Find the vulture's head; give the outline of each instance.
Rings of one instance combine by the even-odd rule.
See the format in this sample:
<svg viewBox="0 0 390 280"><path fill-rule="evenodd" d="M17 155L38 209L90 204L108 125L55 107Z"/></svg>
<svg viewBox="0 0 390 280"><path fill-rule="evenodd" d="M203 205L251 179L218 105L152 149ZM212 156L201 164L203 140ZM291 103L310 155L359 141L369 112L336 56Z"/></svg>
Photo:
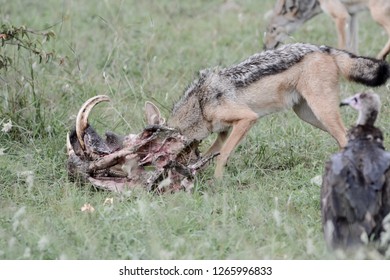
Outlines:
<svg viewBox="0 0 390 280"><path fill-rule="evenodd" d="M358 119L356 125L369 125L373 126L374 123L379 113L381 105L380 99L377 93L370 92L362 92L364 93L359 93L352 96L341 101L340 106L350 106L358 111L359 113Z"/></svg>

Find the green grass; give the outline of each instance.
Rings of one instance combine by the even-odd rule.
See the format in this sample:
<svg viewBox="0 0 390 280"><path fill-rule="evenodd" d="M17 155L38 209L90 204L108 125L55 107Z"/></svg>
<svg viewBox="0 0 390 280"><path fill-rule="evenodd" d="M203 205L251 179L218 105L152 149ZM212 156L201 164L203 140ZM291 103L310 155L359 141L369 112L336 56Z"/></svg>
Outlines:
<svg viewBox="0 0 390 280"><path fill-rule="evenodd" d="M97 106L89 119L98 131L113 130L122 134L140 131L144 125L143 104L148 99L159 104L165 116L199 69L219 65L225 66L237 62L262 49L262 37L266 24L264 15L273 5L273 1L237 1L240 9L222 11L223 1L58 1L50 0L40 3L19 0L9 1L0 0L0 18L17 26L23 25L35 30L53 29L57 36L42 47L56 52L56 58L47 63L39 63L29 52L9 47L0 49L13 58L13 67L0 72L0 127L9 120L14 124L10 132L0 132L0 259L330 259L339 257L326 250L321 229L320 204L320 187L310 183L311 178L323 173L324 162L338 149L335 141L328 135L298 120L291 111L262 118L230 159L223 182L213 181L212 166L199 176L194 192L157 196L138 189L121 195L96 191L88 186L80 186L67 180L65 144L66 133L73 126L78 109L85 100L97 94L108 94L112 103ZM328 17L320 15L295 34L293 40L336 45L334 26ZM360 50L362 54L374 56L384 44L386 37L367 13L362 13L360 28ZM385 86L377 89L382 98L383 107L378 124L383 130L389 147L389 94ZM364 88L355 84L342 83L342 97ZM341 109L346 125L351 125L357 115L351 109ZM81 212L80 207L89 202L96 210L92 213ZM105 199L113 197L114 205L104 205Z"/></svg>

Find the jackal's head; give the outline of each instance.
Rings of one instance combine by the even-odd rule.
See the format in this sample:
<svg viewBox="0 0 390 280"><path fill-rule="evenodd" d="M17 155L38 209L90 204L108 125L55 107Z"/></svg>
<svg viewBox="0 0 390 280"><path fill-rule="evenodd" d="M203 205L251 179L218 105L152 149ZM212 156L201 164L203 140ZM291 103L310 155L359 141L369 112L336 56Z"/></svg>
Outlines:
<svg viewBox="0 0 390 280"><path fill-rule="evenodd" d="M266 49L275 49L288 38L289 34L293 33L297 29L314 16L321 12L320 6L317 0L278 0L275 5L274 9L271 13L269 22L266 29L263 40L265 50Z"/></svg>
<svg viewBox="0 0 390 280"><path fill-rule="evenodd" d="M185 136L189 139L199 141L207 137L211 133L210 124L206 119L207 115L204 108L210 106L210 99L212 95L210 84L210 74L211 70L202 70L199 74L199 78L193 82L188 86L180 100L174 104L170 117L168 118L167 125L177 129Z"/></svg>

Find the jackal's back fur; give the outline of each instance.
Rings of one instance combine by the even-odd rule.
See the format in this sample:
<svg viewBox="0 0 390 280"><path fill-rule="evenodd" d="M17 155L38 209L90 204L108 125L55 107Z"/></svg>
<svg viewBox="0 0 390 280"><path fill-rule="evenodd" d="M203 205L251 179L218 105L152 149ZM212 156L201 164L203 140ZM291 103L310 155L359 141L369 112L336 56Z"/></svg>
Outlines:
<svg viewBox="0 0 390 280"><path fill-rule="evenodd" d="M338 90L339 76L343 76L348 79L369 86L379 86L386 82L390 75L389 65L384 61L366 57L357 56L346 51L324 46L297 43L284 46L278 49L255 54L242 62L232 66L224 68L205 69L199 72L199 77L188 86L180 100L176 103L167 124L177 128L190 139L202 140L213 132L223 133L233 126L232 134L228 137L225 135L218 140L221 144L214 144L212 150L221 148L221 158L226 157L246 133L250 126L260 117L275 112L292 107L300 118L330 133L338 142L340 146L346 145L345 129L340 118L338 108ZM233 129L240 123L244 123L238 132ZM236 140L230 140L234 133L239 133ZM226 145L220 147L226 138Z"/></svg>

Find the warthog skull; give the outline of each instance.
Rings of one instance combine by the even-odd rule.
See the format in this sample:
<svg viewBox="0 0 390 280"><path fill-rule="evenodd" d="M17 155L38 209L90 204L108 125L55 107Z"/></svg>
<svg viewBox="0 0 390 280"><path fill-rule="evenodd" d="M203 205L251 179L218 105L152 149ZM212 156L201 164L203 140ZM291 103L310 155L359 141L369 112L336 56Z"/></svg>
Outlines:
<svg viewBox="0 0 390 280"><path fill-rule="evenodd" d="M67 135L68 171L69 178L73 181L89 182L97 188L112 191L121 192L138 185L151 191L162 192L173 192L184 189L189 190L193 187L194 175L216 155L201 158L198 148L198 142L188 140L176 130L164 125L165 120L161 118L159 110L152 103L147 102L145 109L149 125L140 134L130 134L126 136L120 136L111 132L106 132L104 139L96 132L88 122L88 116L94 106L102 101L110 101L106 95L100 95L87 100L82 106L77 115L75 129Z"/></svg>

